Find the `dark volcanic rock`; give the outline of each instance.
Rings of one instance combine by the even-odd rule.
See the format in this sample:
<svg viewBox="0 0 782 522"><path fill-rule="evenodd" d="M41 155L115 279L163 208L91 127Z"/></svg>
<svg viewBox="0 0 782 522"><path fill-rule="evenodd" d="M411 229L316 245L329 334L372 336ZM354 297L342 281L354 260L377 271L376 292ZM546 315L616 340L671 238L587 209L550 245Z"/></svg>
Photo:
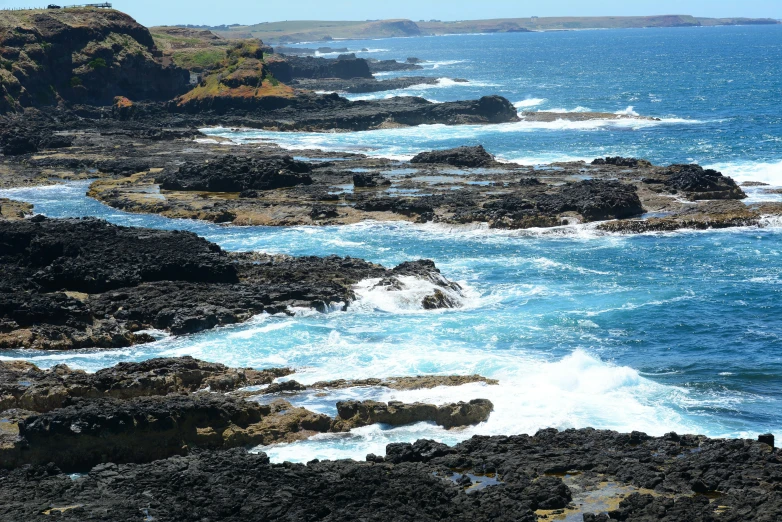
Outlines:
<svg viewBox="0 0 782 522"><path fill-rule="evenodd" d="M420 70L424 68L417 63L407 62L399 62L395 60L385 60L369 59L368 62L371 73L386 72L394 72L401 71Z"/></svg>
<svg viewBox="0 0 782 522"><path fill-rule="evenodd" d="M204 362L186 356L179 358L167 358L151 359L140 363L124 362L91 374L62 365L58 365L48 370L42 370L29 363L16 361L10 362L0 361L0 410L19 409L44 413L65 406L68 401L77 398L109 398L126 399L145 396L160 396L179 393L191 393L208 388L213 391L226 392L247 386L270 384L277 378L292 374L291 369L275 369L260 371L247 368L229 368L221 364Z"/></svg>
<svg viewBox="0 0 782 522"><path fill-rule="evenodd" d="M387 186L391 185L391 181L379 174L375 173L357 173L353 175L353 183L356 188L370 188L382 186Z"/></svg>
<svg viewBox="0 0 782 522"><path fill-rule="evenodd" d="M324 311L337 304L343 308L356 298L351 286L364 279L394 275L394 271L362 260L332 256L295 258L254 254L228 254L215 245L191 233L119 227L95 219L73 220L53 220L38 217L25 221L0 221L0 347L59 349L97 347L119 347L153 340L148 335L133 333L150 328L166 329L175 334L194 333L217 326L242 322L261 312L282 313L293 307L308 307ZM419 265L415 276L443 279L435 268Z"/></svg>
<svg viewBox="0 0 782 522"><path fill-rule="evenodd" d="M611 219L619 219L642 214L644 210L642 206L635 187L617 181L586 180L565 185L558 193L542 195L536 200L537 207L542 211L554 214L570 211L578 212L588 221L595 221Z"/></svg>
<svg viewBox="0 0 782 522"><path fill-rule="evenodd" d="M293 79L302 78L307 79L330 78L348 79L357 78L373 78L367 60L354 58L329 59L309 56L305 57L295 56L288 56L284 59L291 67L291 75Z"/></svg>
<svg viewBox="0 0 782 522"><path fill-rule="evenodd" d="M25 126L10 126L4 129L0 130L0 148L5 156L13 156L37 152L43 149L54 149L68 147L72 146L72 139L66 136L54 135L51 130L41 126L31 125Z"/></svg>
<svg viewBox="0 0 782 522"><path fill-rule="evenodd" d="M568 510L563 514L588 520L646 522L721 521L727 522L776 521L782 512L782 494L777 486L782 475L779 452L762 443L748 440L712 440L698 436L670 434L656 439L641 433L624 434L590 429L559 431L548 429L531 436L475 436L453 447L429 440L387 445L385 457L369 455L366 462L349 461L271 464L265 454L252 455L240 450L200 452L144 464L100 464L75 482L54 466L39 466L0 472L0 519L29 520L54 507L58 520L132 520L144 515L160 520L225 520L229 521L296 520L392 520L396 521L453 520L537 522L536 510ZM590 513L587 498L617 505L610 513ZM602 490L600 484L608 482L628 489L632 493L617 497L616 489ZM642 493L640 487L655 491L654 495ZM475 487L479 481L486 481L485 487ZM567 486L575 479L578 489Z"/></svg>
<svg viewBox="0 0 782 522"><path fill-rule="evenodd" d="M492 165L495 161L494 157L485 150L482 145L472 147L460 147L452 149L424 152L417 155L410 162L414 164L447 164L460 167L484 167Z"/></svg>
<svg viewBox="0 0 782 522"><path fill-rule="evenodd" d="M727 177L712 169L704 169L698 165L672 165L667 173L667 177L661 182L670 189L687 192L691 200L723 199L742 199L748 197L741 189L732 178Z"/></svg>
<svg viewBox="0 0 782 522"><path fill-rule="evenodd" d="M592 165L610 165L634 168L641 167L647 167L651 166L651 163L645 160L621 157L617 156L617 157L596 158L592 163Z"/></svg>
<svg viewBox="0 0 782 522"><path fill-rule="evenodd" d="M374 79L356 78L348 80L330 79L304 80L296 80L291 84L296 87L319 91L352 93L350 94L379 92L402 89L408 88L415 85L436 85L440 80L439 78L425 77L403 77L398 78L379 80Z"/></svg>
<svg viewBox="0 0 782 522"><path fill-rule="evenodd" d="M333 429L337 431L347 431L351 429L378 423L398 426L426 421L433 422L447 429L455 427L471 425L486 421L493 410L493 404L485 399L475 399L468 403L448 404L439 407L431 404L414 403L408 404L393 401L388 403L372 401L346 401L337 403L338 419L334 422Z"/></svg>
<svg viewBox="0 0 782 522"><path fill-rule="evenodd" d="M197 394L185 396L143 397L123 401L112 399L77 400L70 406L47 413L28 417L19 423L19 435L23 440L15 456L11 451L0 452L0 467L13 467L22 463L45 464L53 461L61 470L86 471L99 463L147 462L176 455L186 454L191 448L215 449L257 445L301 439L318 432L327 432L332 421L328 416L293 407L285 401L265 405L223 395Z"/></svg>
<svg viewBox="0 0 782 522"><path fill-rule="evenodd" d="M615 181L586 180L578 182L565 184L551 191L544 191L544 186L533 183L526 183L521 185L535 192L520 192L485 204L484 208L492 221L493 226L501 228L513 228L533 226L551 226L558 223L545 221L566 212L576 212L582 216L585 221L595 221L625 218L642 214L644 211L635 186Z"/></svg>
<svg viewBox="0 0 782 522"><path fill-rule="evenodd" d="M311 168L307 163L294 160L289 156L262 158L245 158L228 155L206 163L195 163L189 162L182 165L176 173L165 174L156 179L161 189L218 192L239 192L249 190L268 190L299 185L312 185L312 179L309 175Z"/></svg>
<svg viewBox="0 0 782 522"><path fill-rule="evenodd" d="M517 111L508 100L499 96L485 96L478 100L437 103L430 102L421 97L398 97L387 99L363 101L350 101L335 94L318 96L302 94L286 106L274 110L248 111L253 120L241 120L258 127L286 130L322 131L335 129L357 131L394 126L415 126L425 124L459 125L464 124L492 124L518 121Z"/></svg>
<svg viewBox="0 0 782 522"><path fill-rule="evenodd" d="M219 247L189 232L148 230L114 226L95 219L55 220L43 218L3 224L0 228L0 263L6 266L13 265L25 272L16 274L20 279L10 278L8 271L0 281L0 293L38 288L50 291L66 290L89 293L97 293L153 281L174 281L228 283L238 283L237 271L232 261ZM4 310L10 317L15 319L14 310Z"/></svg>

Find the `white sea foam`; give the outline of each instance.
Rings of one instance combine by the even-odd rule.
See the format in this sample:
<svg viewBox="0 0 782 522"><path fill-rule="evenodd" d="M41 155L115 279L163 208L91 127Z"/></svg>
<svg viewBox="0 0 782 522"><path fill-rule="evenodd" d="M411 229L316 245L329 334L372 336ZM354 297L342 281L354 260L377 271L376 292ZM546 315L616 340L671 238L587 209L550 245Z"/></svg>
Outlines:
<svg viewBox="0 0 782 522"><path fill-rule="evenodd" d="M398 289L386 286L380 286L381 279L377 278L363 280L354 286L354 291L358 298L350 307L351 310L362 312L371 311L379 311L391 313L401 313L424 312L423 303L424 298L432 295L438 290L445 294L449 301L462 308L468 301L467 292L442 285L447 282L440 276L433 274L431 280L424 279L413 276L400 276L395 278L402 287Z"/></svg>
<svg viewBox="0 0 782 522"><path fill-rule="evenodd" d="M750 181L757 181L766 183L776 186L782 186L782 161L774 162L762 162L740 161L738 162L729 162L704 165L704 168L711 168L717 170L739 182Z"/></svg>
<svg viewBox="0 0 782 522"><path fill-rule="evenodd" d="M438 69L442 67L446 67L450 66L465 63L469 60L444 60L442 61L438 61L428 62L421 65L425 68Z"/></svg>
<svg viewBox="0 0 782 522"><path fill-rule="evenodd" d="M524 109L533 107L538 106L546 102L547 100L543 98L529 98L531 99L526 99L522 101L516 102L513 104L515 108L520 109Z"/></svg>
<svg viewBox="0 0 782 522"><path fill-rule="evenodd" d="M633 116L641 116L635 111L633 106L628 106L626 109L618 111L614 114L620 115Z"/></svg>
<svg viewBox="0 0 782 522"><path fill-rule="evenodd" d="M274 462L286 460L305 462L314 458L351 458L362 460L367 453L385 454L385 444L395 441L431 438L451 444L475 435L535 433L539 429L549 427L564 429L598 425L602 427L622 431L641 430L658 436L671 429L681 432L698 431L695 426L669 406L663 405L674 403L687 394L686 390L658 384L641 376L636 370L604 362L582 350L577 350L558 361L535 360L525 357L508 357L502 370L493 376L500 380L500 386L491 386L479 383L455 387L440 387L426 390L394 391L367 390L367 395L382 401L422 402L440 404L483 398L491 400L495 408L489 420L476 426L448 431L429 423L423 423L391 429L385 426L374 426L353 430L350 434L318 436L310 441L262 448Z"/></svg>

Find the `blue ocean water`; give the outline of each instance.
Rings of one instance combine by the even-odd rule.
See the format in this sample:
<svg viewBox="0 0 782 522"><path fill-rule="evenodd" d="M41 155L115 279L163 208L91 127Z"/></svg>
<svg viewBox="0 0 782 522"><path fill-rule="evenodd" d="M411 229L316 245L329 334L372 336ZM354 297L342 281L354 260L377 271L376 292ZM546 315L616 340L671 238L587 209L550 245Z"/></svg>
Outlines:
<svg viewBox="0 0 782 522"><path fill-rule="evenodd" d="M547 231L504 232L430 225L366 223L341 227L243 228L122 213L85 197L86 181L51 187L0 191L0 195L33 202L37 211L52 216L98 216L123 225L189 229L230 250L251 250L298 255L350 255L390 265L411 259L433 258L446 276L463 284L466 295L461 309L429 312L407 297L366 291L349 311L324 314L302 311L295 316L260 316L246 324L126 349L49 353L5 350L0 358L25 358L45 367L62 362L92 371L125 360L186 354L231 365L261 367L292 365L299 381L441 373L478 373L501 380L499 386L479 385L409 392L367 389L296 398L296 403L331 414L341 398L442 402L484 397L493 401L496 408L488 422L469 429L449 431L427 424L392 429L376 426L265 449L274 460L349 457L361 459L369 452L383 453L386 442L430 437L452 443L476 434L531 433L542 427L594 427L662 433L673 431L732 437L782 432L782 221L769 220L765 228L623 236L599 234L587 225ZM345 42L350 48L373 48L372 57L430 59L425 74L469 78L473 84L422 89L426 96L441 101L498 92L532 110L552 108L616 111L627 109L666 120L655 124L616 125L602 122L582 126L565 124L413 129L347 134L291 134L215 131L246 143L269 136L291 147L317 146L397 157L430 148L477 143L506 159L544 160L612 154L637 155L662 163L685 161L728 165L736 176L782 183L782 86L782 27L734 27L469 36ZM775 198L753 189L752 200Z"/></svg>
<svg viewBox="0 0 782 522"><path fill-rule="evenodd" d="M437 86L420 86L400 91L347 96L353 99L369 99L400 95L422 96L433 101L450 101L497 93L506 97L521 110L627 112L659 118L660 122L605 121L537 123L525 122L489 127L425 127L342 134L246 133L243 138L269 137L291 147L314 147L359 151L386 156L409 157L422 150L480 143L502 159L530 164L618 155L642 157L661 164L691 162L713 166L739 178L782 180L782 26L675 28L476 35L338 42L351 50L370 49L356 56L402 60L411 55L428 61L422 71L382 73L380 79L408 75L468 79L468 84L444 80Z"/></svg>

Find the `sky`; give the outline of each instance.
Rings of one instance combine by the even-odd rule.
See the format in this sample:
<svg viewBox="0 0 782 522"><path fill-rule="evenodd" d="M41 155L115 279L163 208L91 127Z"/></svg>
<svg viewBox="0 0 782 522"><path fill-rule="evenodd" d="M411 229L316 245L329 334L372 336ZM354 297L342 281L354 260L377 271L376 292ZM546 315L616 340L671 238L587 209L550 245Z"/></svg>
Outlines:
<svg viewBox="0 0 782 522"><path fill-rule="evenodd" d="M142 24L150 26L158 25L192 24L201 25L242 24L290 20L360 20L393 18L457 20L538 16L620 16L680 14L709 17L764 17L782 19L782 0L596 0L591 2L582 0L548 0L541 2L518 0L482 0L469 2L461 0L398 0L388 1L366 0L291 0L279 2L264 0L112 0L114 7L129 14ZM0 8L13 7L41 7L49 3L65 4L60 0L0 0Z"/></svg>

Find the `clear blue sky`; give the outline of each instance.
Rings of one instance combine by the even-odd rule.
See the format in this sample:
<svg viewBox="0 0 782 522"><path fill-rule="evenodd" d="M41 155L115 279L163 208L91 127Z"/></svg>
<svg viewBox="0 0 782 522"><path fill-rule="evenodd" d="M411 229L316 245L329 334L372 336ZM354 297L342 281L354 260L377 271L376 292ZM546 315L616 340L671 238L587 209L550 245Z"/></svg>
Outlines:
<svg viewBox="0 0 782 522"><path fill-rule="evenodd" d="M605 0L601 1L569 0L548 0L541 2L510 0L393 0L388 1L368 0L238 0L113 0L114 7L129 13L144 25L181 24L215 25L236 23L251 24L260 22L302 19L319 20L358 20L388 18L433 19L451 20L538 16L576 16L686 14L709 17L766 17L782 19L782 0ZM51 3L67 3L62 0L0 0L0 7L39 7Z"/></svg>

